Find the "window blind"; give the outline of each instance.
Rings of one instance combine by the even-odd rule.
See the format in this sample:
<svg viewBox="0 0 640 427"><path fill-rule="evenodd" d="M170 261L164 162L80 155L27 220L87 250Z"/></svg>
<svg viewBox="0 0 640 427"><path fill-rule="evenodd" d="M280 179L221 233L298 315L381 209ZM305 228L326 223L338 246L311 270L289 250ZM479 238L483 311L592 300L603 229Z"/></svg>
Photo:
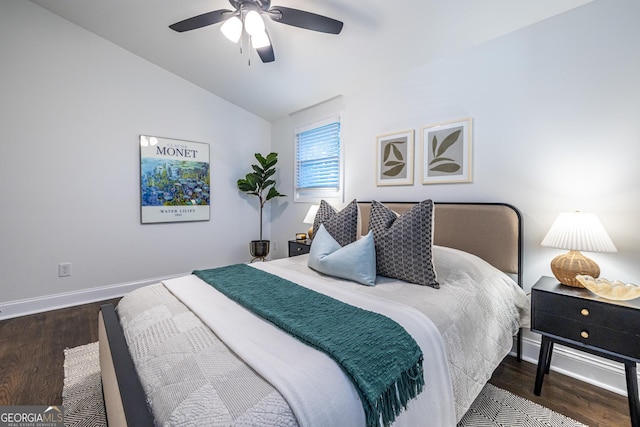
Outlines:
<svg viewBox="0 0 640 427"><path fill-rule="evenodd" d="M340 187L340 162L341 158L340 139L340 121L334 121L296 133L296 187L297 191L324 189L339 191Z"/></svg>

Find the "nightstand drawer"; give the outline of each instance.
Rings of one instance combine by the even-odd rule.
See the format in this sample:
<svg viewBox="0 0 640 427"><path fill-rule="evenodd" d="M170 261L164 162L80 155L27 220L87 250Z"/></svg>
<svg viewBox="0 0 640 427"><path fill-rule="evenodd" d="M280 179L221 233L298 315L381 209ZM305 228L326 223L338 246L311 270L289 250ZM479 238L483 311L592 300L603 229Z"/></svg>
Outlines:
<svg viewBox="0 0 640 427"><path fill-rule="evenodd" d="M310 249L310 240L300 241L289 241L289 257L301 255L309 253Z"/></svg>
<svg viewBox="0 0 640 427"><path fill-rule="evenodd" d="M607 303L595 300L575 297L540 291L534 291L533 296L536 314L546 313L552 315L587 323L614 330L623 329L629 331L637 331L640 335L640 316L638 316L638 310L634 308L607 302Z"/></svg>
<svg viewBox="0 0 640 427"><path fill-rule="evenodd" d="M583 321L538 311L533 319L532 330L567 339L574 342L608 351L637 359L640 359L640 337L636 335L623 332L619 328L615 329L606 328L596 322L587 322Z"/></svg>

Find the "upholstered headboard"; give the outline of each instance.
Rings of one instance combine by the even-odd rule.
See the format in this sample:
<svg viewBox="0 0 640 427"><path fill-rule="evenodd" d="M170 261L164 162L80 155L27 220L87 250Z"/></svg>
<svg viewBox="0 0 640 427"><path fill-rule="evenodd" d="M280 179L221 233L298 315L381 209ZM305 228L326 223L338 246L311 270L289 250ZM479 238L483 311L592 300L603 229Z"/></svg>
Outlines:
<svg viewBox="0 0 640 427"><path fill-rule="evenodd" d="M517 276L518 282L522 286L522 222L520 212L511 205L499 203L436 203L434 217L434 244L462 250L478 256L502 271ZM361 226L363 235L368 232L369 217L371 208L371 202L358 202L361 213ZM398 214L402 214L416 204L412 202L382 202Z"/></svg>

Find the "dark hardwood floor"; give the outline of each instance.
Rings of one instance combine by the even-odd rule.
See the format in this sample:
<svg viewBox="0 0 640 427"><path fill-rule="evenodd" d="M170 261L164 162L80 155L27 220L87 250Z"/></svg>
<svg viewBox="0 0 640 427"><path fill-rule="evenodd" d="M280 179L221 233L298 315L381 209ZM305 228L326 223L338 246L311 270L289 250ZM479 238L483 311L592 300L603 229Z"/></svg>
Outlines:
<svg viewBox="0 0 640 427"><path fill-rule="evenodd" d="M627 397L620 395L552 371L544 380L541 396L535 396L533 392L536 370L536 365L523 361L518 363L516 358L508 356L494 372L489 382L496 386L509 391L514 394L525 398L592 427L622 427L631 426Z"/></svg>
<svg viewBox="0 0 640 427"><path fill-rule="evenodd" d="M0 406L9 405L62 405L62 400L64 349L86 344L97 341L97 314L102 303L110 302L117 303L118 299L99 303L94 303L0 321Z"/></svg>
<svg viewBox="0 0 640 427"><path fill-rule="evenodd" d="M13 405L61 405L62 399L64 349L97 341L97 315L101 302L0 321L0 406ZM627 398L554 372L545 379L541 397L535 396L533 390L535 375L535 365L527 362L518 362L512 357L507 357L496 370L490 381L494 385L526 398L593 427L630 426ZM105 302L117 303L117 299Z"/></svg>

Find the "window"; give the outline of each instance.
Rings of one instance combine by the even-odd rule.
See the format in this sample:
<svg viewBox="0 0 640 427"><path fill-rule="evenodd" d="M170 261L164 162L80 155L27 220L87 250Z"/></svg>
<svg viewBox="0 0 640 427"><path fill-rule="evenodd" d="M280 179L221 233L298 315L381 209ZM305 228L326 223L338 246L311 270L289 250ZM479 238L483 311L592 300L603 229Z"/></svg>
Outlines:
<svg viewBox="0 0 640 427"><path fill-rule="evenodd" d="M334 116L323 120L296 127L295 134L295 201L306 202L317 202L321 199L342 199L342 151L340 133L340 116Z"/></svg>

